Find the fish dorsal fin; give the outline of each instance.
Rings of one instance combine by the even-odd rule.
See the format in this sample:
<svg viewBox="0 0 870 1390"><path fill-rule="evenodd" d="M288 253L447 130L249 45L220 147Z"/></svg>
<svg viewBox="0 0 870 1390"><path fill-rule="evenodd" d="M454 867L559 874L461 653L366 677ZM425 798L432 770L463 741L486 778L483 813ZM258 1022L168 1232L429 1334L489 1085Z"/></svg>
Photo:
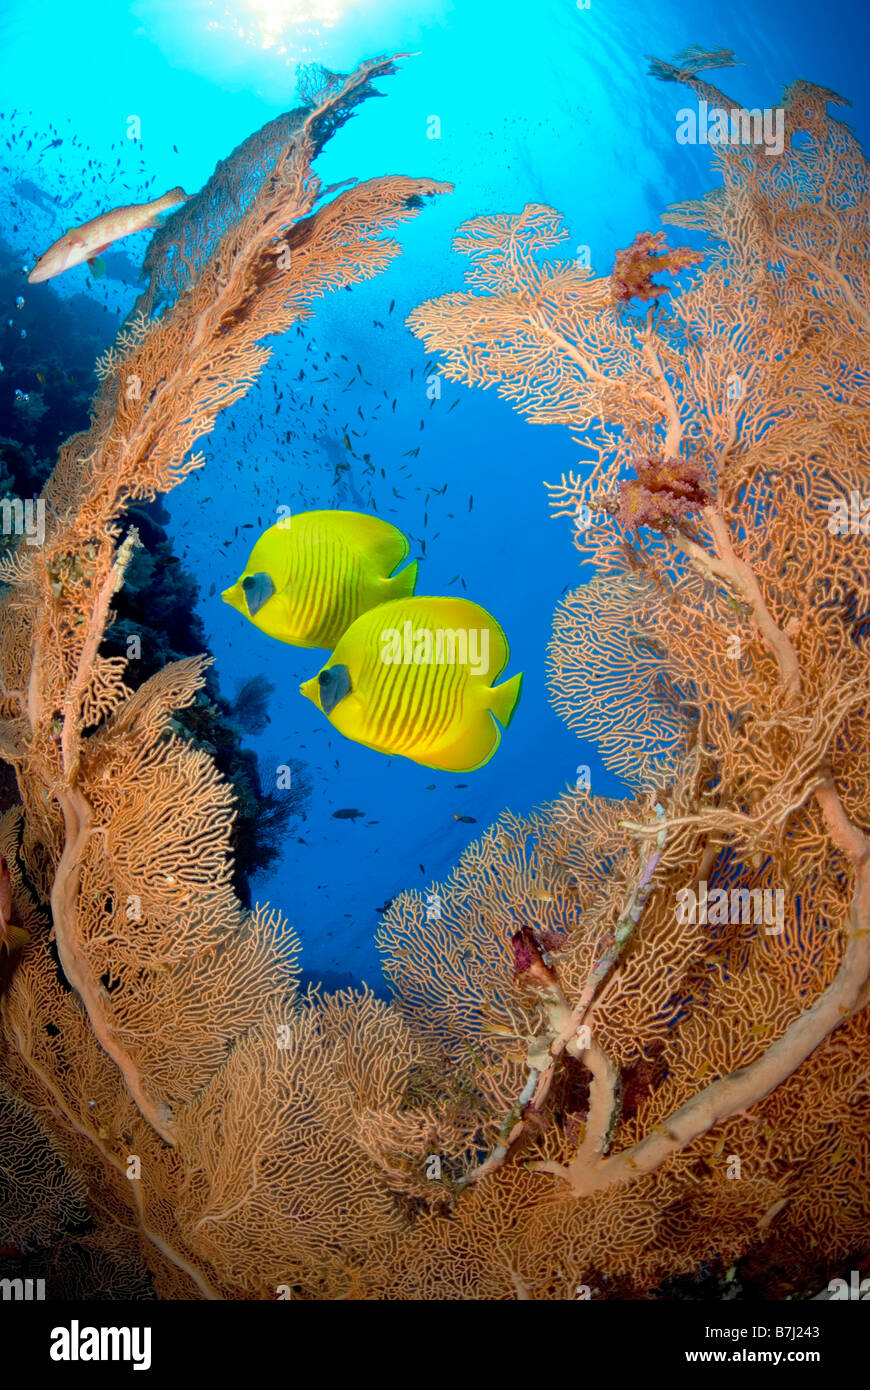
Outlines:
<svg viewBox="0 0 870 1390"><path fill-rule="evenodd" d="M495 684L510 660L510 648L506 637L500 625L487 610L470 600L455 596L433 597L420 596L407 601L414 607L409 612L410 617L415 610L421 614L419 621L430 624L434 628L454 629L468 633L473 629L478 643L482 640L480 633L487 633L488 649L488 670L482 685L490 687Z"/></svg>
<svg viewBox="0 0 870 1390"><path fill-rule="evenodd" d="M334 534L340 534L349 546L367 555L373 567L385 577L391 575L408 556L410 545L408 539L397 527L379 518L352 511L324 512L307 514L328 525Z"/></svg>

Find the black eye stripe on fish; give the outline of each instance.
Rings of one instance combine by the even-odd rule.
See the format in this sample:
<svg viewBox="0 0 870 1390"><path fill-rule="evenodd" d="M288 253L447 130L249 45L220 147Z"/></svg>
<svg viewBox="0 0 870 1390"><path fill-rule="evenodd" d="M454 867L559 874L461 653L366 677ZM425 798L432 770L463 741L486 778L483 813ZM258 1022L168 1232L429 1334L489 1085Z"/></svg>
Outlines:
<svg viewBox="0 0 870 1390"><path fill-rule="evenodd" d="M350 693L352 688L350 676L346 666L338 665L319 674L321 707L327 715Z"/></svg>
<svg viewBox="0 0 870 1390"><path fill-rule="evenodd" d="M240 580L222 593L222 598L268 635L297 646L334 648L343 633L363 613L383 602L413 594L417 576L416 560L402 568L411 548L407 537L390 523L361 513L345 511L302 511L266 530L255 544ZM280 604L248 603L249 579L259 573L270 578Z"/></svg>
<svg viewBox="0 0 870 1390"><path fill-rule="evenodd" d="M255 615L274 594L275 590L274 584L268 574L258 573L246 577L243 583L248 611L251 616Z"/></svg>
<svg viewBox="0 0 870 1390"><path fill-rule="evenodd" d="M510 658L507 640L497 622L483 609L466 599L416 597L389 601L361 615L346 631L335 648L331 670L341 667L347 671L355 699L333 703L331 694L324 700L319 678L304 683L301 692L321 707L337 731L380 752L405 756L423 765L454 771L471 771L485 764L498 746L502 729L509 726L521 692L521 675L495 685Z"/></svg>

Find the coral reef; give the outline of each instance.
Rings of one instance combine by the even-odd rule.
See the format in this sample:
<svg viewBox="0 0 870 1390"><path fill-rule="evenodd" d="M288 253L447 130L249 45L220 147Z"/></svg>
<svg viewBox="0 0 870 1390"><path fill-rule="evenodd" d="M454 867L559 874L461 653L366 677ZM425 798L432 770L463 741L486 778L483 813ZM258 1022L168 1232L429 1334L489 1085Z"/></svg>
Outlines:
<svg viewBox="0 0 870 1390"><path fill-rule="evenodd" d="M378 936L394 997L300 989L296 939L278 912L243 909L231 889L231 796L206 749L171 731L176 710L191 707L204 680L203 660L187 655L129 686L122 656L100 651L108 616L134 563L136 536L119 525L124 509L176 484L201 460L188 452L267 362L261 339L307 314L317 293L377 272L399 249L381 236L444 186L399 176L350 187L324 204L309 165L320 139L392 64L384 59L314 87L229 217L217 205L207 250L172 257L159 318L136 318L104 360L91 430L67 442L45 491L50 517L44 550L5 558L0 750L15 768L22 802L0 825L24 946L0 959L0 1104L21 1137L11 1156L9 1245L64 1292L113 1297L566 1299L667 1294L703 1270L724 1290L742 1259L756 1291L797 1292L867 1246L870 1147L870 878L867 637L869 592L852 537L831 526L832 507L860 488L867 462L868 169L849 129L826 113L831 94L801 81L786 94L783 159L738 144L717 149L721 188L666 217L709 235L703 269L636 314L613 281L548 255L566 236L557 212L539 206L466 224L456 244L472 258L469 290L420 306L409 321L451 379L495 388L534 422L567 426L592 465L551 487L555 512L575 519L575 543L598 573L558 608L550 663L555 703L630 783L630 800L608 800L576 787L524 820L507 813L466 852L447 883L393 901ZM700 73L731 55L692 53L653 72L716 104L731 105ZM32 1173L45 1201L15 1198Z"/></svg>
<svg viewBox="0 0 870 1390"><path fill-rule="evenodd" d="M90 401L97 383L92 363L104 345L106 322L86 295L73 296L74 313L52 288L44 287L42 314L26 299L14 325L2 331L3 372L0 378L0 498L36 498L50 473L59 437L67 437L88 427ZM198 586L174 553L165 528L169 515L159 499L129 507L121 521L120 540L134 525L143 544L135 550L124 585L114 599L111 625L106 629L100 647L101 656L127 656L129 637L135 637L140 655L126 670L128 684L139 684L172 660L204 652L207 638L195 607ZM280 795L266 790L253 751L243 746L242 735L254 731L244 710L223 698L212 666L193 705L178 714L173 726L211 754L219 770L233 785L235 812L231 837L234 890L246 907L251 905L250 876L270 866L279 854L282 835L294 819L304 815L309 793L305 766L294 762L293 787ZM5 285L10 301L19 285L21 270L14 257L0 243L0 292ZM10 765L0 763L0 813L15 804L19 797ZM20 395L40 404L37 423L21 408ZM15 532L0 537L0 550L16 547ZM265 700L267 686L251 684Z"/></svg>
<svg viewBox="0 0 870 1390"><path fill-rule="evenodd" d="M525 829L495 835L472 884L468 859L460 869L460 906L482 891L491 909L442 914L441 936L456 932L490 978L494 931L501 940L502 984L470 1011L469 982L443 972L429 989L405 953L395 958L414 973L413 1008L468 1038L490 1079L497 1069L486 1027L514 1035L523 1069L498 1085L506 1119L488 1158L473 1175L475 1207L458 1202L450 1249L473 1245L481 1221L503 1257L477 1289L509 1297L511 1280L533 1297L558 1295L560 1279L626 1276L642 1287L773 1243L795 1279L866 1246L868 1223L868 933L867 587L854 535L831 524L833 507L859 489L867 467L868 167L852 133L825 110L835 95L800 81L785 96L785 150L779 161L744 143L715 149L723 184L702 201L670 209L664 220L707 233L712 247L690 284L639 315L625 313L626 288L647 299L664 234L645 234L605 278L546 255L566 234L554 209L529 205L519 216L481 217L461 228L455 246L470 256L469 290L420 306L409 321L451 379L495 388L534 422L568 426L591 465L550 488L556 513L574 519L576 544L598 573L558 607L549 664L555 705L637 791L636 805L595 809L587 792L564 798ZM517 995L506 1008L508 920L565 931L564 945L543 960L556 978L539 975L537 1018L517 1019ZM736 107L698 74L731 56L691 51L682 62L653 64L654 76L684 84L712 107ZM425 1231L427 1293L462 1292L442 1271L464 1265ZM420 946L416 917L404 902L387 930ZM576 921L565 918L565 865L581 890ZM570 1081L573 1059L584 1082L571 1105L553 1089ZM546 915L528 877L547 888ZM420 958L427 973L447 943ZM671 270L698 262L681 250Z"/></svg>
<svg viewBox="0 0 870 1390"><path fill-rule="evenodd" d="M257 1172L249 1156L208 1129L231 1130L226 1087L238 1083L239 1129L258 1142L273 1086L275 1119L298 1110L314 1085L328 1122L272 1127L254 1208L268 1211L264 1171L269 1170L277 1208L283 1171L301 1173L310 1203L310 1164L335 1130L336 1174L346 1173L352 1157L352 1118L341 1098L354 1083L335 1073L332 1092L320 1083L339 1042L319 1043L338 1007L336 1026L382 1040L400 1078L418 1045L401 1041L401 1022L364 997L321 1006L298 997L297 942L279 914L259 905L246 912L232 891L233 796L204 745L202 720L193 740L178 728L177 711L190 711L205 683L205 661L184 656L142 678L134 655L105 650L106 631L125 586L131 593L140 536L123 515L180 482L203 458L191 451L222 411L242 396L270 358L262 340L309 316L316 296L374 275L399 253L383 232L412 217L442 185L423 179L390 176L345 188L328 202L310 164L323 138L394 64L378 59L345 78L320 73L308 93L292 141L282 144L240 219L211 208L221 232L157 318L136 314L100 362L90 429L67 440L45 489L45 544L35 549L22 541L3 563L4 621L0 643L0 744L15 772L22 804L2 825L17 922L30 936L4 969L1 1066L13 1100L34 1112L33 1145L42 1131L72 1172L88 1175L92 1249L102 1240L110 1263L122 1248L126 1268L145 1277L147 1259L158 1292L215 1295L270 1290L293 1269L292 1257L276 1268L248 1241L248 1267L211 1268L211 1254L228 1248L219 1195ZM376 1083L360 1091L361 1106L394 1092L389 1059ZM350 1202L344 1222L332 1221L337 1259L356 1208ZM317 1286L328 1276L312 1265L314 1242L298 1256ZM22 1128L20 1163L32 1172L28 1135ZM32 1257L40 1235L14 1242ZM69 1262L72 1292L81 1260ZM270 1212L262 1227L282 1234ZM246 1119L252 1094L263 1104ZM299 1228L290 1202L284 1220ZM306 1056L316 1072L306 1083ZM373 1193L375 1211L388 1199Z"/></svg>

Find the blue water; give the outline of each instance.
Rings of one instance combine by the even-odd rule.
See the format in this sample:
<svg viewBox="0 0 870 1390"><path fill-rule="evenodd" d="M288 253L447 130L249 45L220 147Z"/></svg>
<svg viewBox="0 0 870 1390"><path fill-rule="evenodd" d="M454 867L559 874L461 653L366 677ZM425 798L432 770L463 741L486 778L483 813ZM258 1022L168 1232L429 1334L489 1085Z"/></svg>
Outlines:
<svg viewBox="0 0 870 1390"><path fill-rule="evenodd" d="M378 984L375 908L404 887L424 888L449 872L465 845L506 806L521 814L556 794L588 764L596 793L620 793L592 748L566 729L548 705L543 668L553 609L563 590L582 578L566 522L550 521L543 484L575 466L583 453L566 432L527 425L498 396L448 384L432 408L426 397L424 350L403 322L421 300L461 287L464 261L450 250L454 230L466 217L549 202L566 216L573 247L587 245L601 274L639 230L657 228L660 210L710 187L708 151L675 144L675 113L686 93L645 77L647 53L668 59L691 43L734 48L744 65L713 78L747 105L774 105L786 83L803 76L854 99L851 120L866 145L870 132L866 82L867 12L865 3L731 4L707 15L693 5L557 0L445 3L399 2L202 4L108 3L80 7L23 0L0 9L0 86L6 135L10 128L59 131L64 145L0 148L0 187L10 219L2 231L27 266L66 226L52 211L9 201L11 184L24 178L69 202L71 223L181 183L192 194L238 142L294 103L295 64L314 60L344 71L377 52L414 52L328 146L315 168L325 184L393 172L451 180L456 187L398 233L404 254L375 281L324 298L301 339L293 332L271 343L273 357L257 386L202 443L209 465L168 497L174 547L201 584L199 605L224 692L260 672L276 685L267 731L249 739L269 774L294 757L309 765L313 792L306 822L288 835L280 867L254 882L255 897L281 907L300 931L308 970L343 972ZM377 468L374 495L380 513L426 543L419 593L464 592L447 581L460 572L470 596L497 616L512 642L511 673L525 671L522 705L493 762L467 777L439 773L344 742L298 693L299 683L316 672L323 660L266 638L220 602L219 593L243 569L252 541L280 507L354 505L336 496L332 467L313 439L325 431L339 441L347 423ZM106 305L106 343L115 314L128 311L136 290L118 280L95 281L82 266L51 282L50 291ZM328 353L357 383L344 393L334 379L312 386ZM132 261L142 258L145 234L121 245ZM142 145L125 139L130 116L141 119ZM333 820L343 806L361 808L364 820ZM21 293L37 301L49 288L24 284ZM283 13L283 39L263 47ZM329 25L303 16L318 9L333 16ZM440 139L428 138L432 115L440 118Z"/></svg>

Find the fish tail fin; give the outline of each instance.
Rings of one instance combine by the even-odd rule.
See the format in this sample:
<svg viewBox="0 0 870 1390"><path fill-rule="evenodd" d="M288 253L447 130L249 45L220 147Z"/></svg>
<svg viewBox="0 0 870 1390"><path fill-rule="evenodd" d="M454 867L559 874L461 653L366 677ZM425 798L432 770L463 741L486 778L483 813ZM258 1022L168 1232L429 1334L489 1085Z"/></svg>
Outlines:
<svg viewBox="0 0 870 1390"><path fill-rule="evenodd" d="M415 560L399 573L388 580L390 599L413 597L418 577L418 562Z"/></svg>
<svg viewBox="0 0 870 1390"><path fill-rule="evenodd" d="M489 692L489 707L504 729L509 726L518 704L521 692L523 677L521 672L509 680L498 686L491 688Z"/></svg>

